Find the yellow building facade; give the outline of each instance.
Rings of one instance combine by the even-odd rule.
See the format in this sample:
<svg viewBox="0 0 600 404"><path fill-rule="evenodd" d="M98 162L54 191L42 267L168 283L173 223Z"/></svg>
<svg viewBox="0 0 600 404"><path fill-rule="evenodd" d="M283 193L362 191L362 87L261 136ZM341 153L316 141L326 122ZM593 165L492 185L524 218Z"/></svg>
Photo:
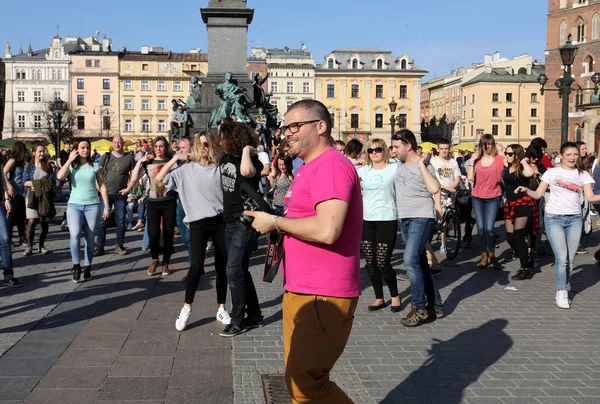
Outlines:
<svg viewBox="0 0 600 404"><path fill-rule="evenodd" d="M540 95L537 77L544 72L543 66L529 67L515 72L512 68L490 69L462 84L462 97L461 142L478 141L481 135L485 133L493 134L497 142L507 145L513 143L517 143L527 146L534 137L544 137L544 103Z"/></svg>
<svg viewBox="0 0 600 404"><path fill-rule="evenodd" d="M127 52L121 55L119 62L120 112L120 131L123 136L129 138L152 138L158 136L167 136L173 114L172 99L181 100L185 102L190 92L190 80L193 76L197 76L200 85L206 76L208 69L207 54L201 53L176 53L152 50L144 46L141 52Z"/></svg>
<svg viewBox="0 0 600 404"><path fill-rule="evenodd" d="M389 143L391 134L390 109L389 105L392 99L397 103L395 115L396 121L395 129L406 128L414 132L420 141L420 99L421 79L428 72L414 68L412 61L406 54L394 59L391 51L363 48L345 48L331 52L325 58L325 62L317 68L315 75L315 98L324 103L330 112L333 122L332 137L345 141L355 137L364 142L371 138L382 138Z"/></svg>
<svg viewBox="0 0 600 404"><path fill-rule="evenodd" d="M445 113L445 91L444 86L446 77L441 77L429 81L429 91L430 95L429 102L429 119L436 118L436 122L440 122Z"/></svg>

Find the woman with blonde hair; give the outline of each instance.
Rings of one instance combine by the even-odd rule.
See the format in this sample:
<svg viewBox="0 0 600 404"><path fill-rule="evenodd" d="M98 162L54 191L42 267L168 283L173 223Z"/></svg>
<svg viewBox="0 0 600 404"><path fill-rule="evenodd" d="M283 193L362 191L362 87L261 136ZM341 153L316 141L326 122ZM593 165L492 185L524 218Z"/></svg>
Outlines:
<svg viewBox="0 0 600 404"><path fill-rule="evenodd" d="M391 163L388 148L384 140L380 139L371 139L367 144L366 164L357 170L361 183L363 194L364 217L361 244L362 249L366 262L366 267L375 292L375 302L368 307L368 311L376 311L385 307L382 278L388 287L391 295L391 309L393 313L399 312L401 303L396 282L396 275L391 264L391 259L397 236L397 217L395 183L397 164Z"/></svg>
<svg viewBox="0 0 600 404"><path fill-rule="evenodd" d="M227 279L226 272L227 252L225 242L225 223L223 219L223 194L220 169L217 162L220 154L220 148L216 136L208 132L201 132L193 145L191 155L177 154L161 171L157 176L157 181L162 181L169 172L169 176L165 183L167 189L178 192L185 214L184 223L189 226L191 246L191 265L186 278L185 304L180 313L175 325L177 330L181 331L185 329L191 313L193 301L200 278L205 274L204 265L207 243L209 238L213 240L215 259L217 299L217 320L226 325L230 323L231 319L225 307L227 292ZM179 161L191 161L174 170L169 171Z"/></svg>

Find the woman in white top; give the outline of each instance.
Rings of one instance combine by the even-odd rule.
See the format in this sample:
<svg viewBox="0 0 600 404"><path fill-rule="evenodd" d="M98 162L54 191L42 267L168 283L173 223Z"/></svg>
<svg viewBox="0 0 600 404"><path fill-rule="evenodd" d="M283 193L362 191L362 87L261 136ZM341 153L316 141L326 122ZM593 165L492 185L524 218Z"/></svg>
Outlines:
<svg viewBox="0 0 600 404"><path fill-rule="evenodd" d="M515 193L526 192L529 197L539 200L550 187L550 193L545 208L545 215L544 219L547 235L555 257L554 273L557 290L555 300L559 308L569 309L571 302L568 297L570 274L573 269L575 256L582 232L583 221L581 207L583 196L591 203L600 202L600 195L594 195L593 188L594 181L591 176L578 165L579 150L576 144L572 142L566 142L561 146L560 155L562 163L560 167L551 168L544 173L536 192L522 186L516 189Z"/></svg>
<svg viewBox="0 0 600 404"><path fill-rule="evenodd" d="M364 218L361 242L362 249L366 262L366 266L375 294L375 302L368 307L368 311L377 311L386 306L383 294L382 277L388 287L391 295L391 309L393 313L399 312L401 303L396 282L396 275L391 264L391 259L397 236L397 217L395 183L397 164L391 163L386 143L381 139L371 139L367 145L367 151L366 164L357 170L360 179L363 196Z"/></svg>

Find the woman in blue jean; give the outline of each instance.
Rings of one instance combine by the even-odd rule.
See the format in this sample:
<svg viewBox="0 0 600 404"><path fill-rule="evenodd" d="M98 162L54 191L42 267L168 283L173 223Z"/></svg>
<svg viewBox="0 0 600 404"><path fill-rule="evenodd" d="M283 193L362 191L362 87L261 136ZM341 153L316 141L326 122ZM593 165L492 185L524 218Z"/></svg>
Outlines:
<svg viewBox="0 0 600 404"><path fill-rule="evenodd" d="M2 186L4 198L4 204L0 204L0 250L1 266L3 273L3 282L4 286L8 286L18 288L23 285L14 277L14 273L12 259L12 253L6 218L11 211L11 205L7 188L3 176L0 176L0 185Z"/></svg>
<svg viewBox="0 0 600 404"><path fill-rule="evenodd" d="M600 202L600 195L594 195L593 188L594 180L578 163L579 151L577 145L571 142L567 142L562 145L560 150L562 161L561 166L549 169L543 175L536 192L522 186L516 189L515 193L526 192L528 196L534 199L540 199L549 187L550 194L545 207L545 222L546 232L555 257L554 272L557 291L555 298L557 307L569 310L571 302L568 296L570 276L574 266L574 260L581 236L583 223L581 205L584 196L591 203Z"/></svg>
<svg viewBox="0 0 600 404"><path fill-rule="evenodd" d="M73 262L72 277L73 282L80 282L91 278L91 267L94 249L94 236L100 213L100 203L96 186L97 182L105 207L103 213L104 220L109 219L108 196L103 174L98 164L93 163L90 152L91 146L87 139L74 142L69 158L57 174L57 178L61 181L69 177L72 188L67 208L67 219L69 224L71 257ZM83 279L79 250L80 240L82 231L84 232L85 244L85 264L83 270Z"/></svg>

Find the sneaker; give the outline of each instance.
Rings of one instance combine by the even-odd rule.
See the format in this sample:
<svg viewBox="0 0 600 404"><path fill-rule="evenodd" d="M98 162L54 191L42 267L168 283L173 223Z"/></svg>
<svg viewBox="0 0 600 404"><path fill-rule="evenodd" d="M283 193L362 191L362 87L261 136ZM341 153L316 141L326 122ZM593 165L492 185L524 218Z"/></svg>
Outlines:
<svg viewBox="0 0 600 404"><path fill-rule="evenodd" d="M85 281L90 279L91 277L91 266L85 266L83 269L83 280Z"/></svg>
<svg viewBox="0 0 600 404"><path fill-rule="evenodd" d="M515 275L511 276L511 279L520 281L521 280L531 279L532 277L532 275L529 269L520 268Z"/></svg>
<svg viewBox="0 0 600 404"><path fill-rule="evenodd" d="M429 315L430 318L435 319L440 319L444 317L444 313L442 309L437 308L435 309L427 309L427 311Z"/></svg>
<svg viewBox="0 0 600 404"><path fill-rule="evenodd" d="M178 331L182 331L185 330L188 321L191 314L192 308L191 306L185 306L184 304L184 306L181 310L178 318L177 318L175 326Z"/></svg>
<svg viewBox="0 0 600 404"><path fill-rule="evenodd" d="M231 322L231 318L229 314L225 308L221 307L217 311L216 315L216 319L225 325L229 325Z"/></svg>
<svg viewBox="0 0 600 404"><path fill-rule="evenodd" d="M73 266L72 271L72 281L76 283L78 283L82 282L81 277L82 272L80 264L77 264Z"/></svg>
<svg viewBox="0 0 600 404"><path fill-rule="evenodd" d="M431 268L431 272L433 276L435 276L439 275L442 271L442 269L440 268Z"/></svg>
<svg viewBox="0 0 600 404"><path fill-rule="evenodd" d="M33 252L32 253L32 248L28 246L25 249L25 250L22 255L25 256L31 256Z"/></svg>
<svg viewBox="0 0 600 404"><path fill-rule="evenodd" d="M250 320L249 318L245 318L242 323L244 330L247 331L261 327L264 327L264 319L261 315L260 319L256 320Z"/></svg>
<svg viewBox="0 0 600 404"><path fill-rule="evenodd" d="M576 254L581 255L588 254L588 251L581 247L578 247L577 252L576 250Z"/></svg>
<svg viewBox="0 0 600 404"><path fill-rule="evenodd" d="M117 244L116 249L115 247L115 252L120 255L124 255L128 252L127 251L123 244Z"/></svg>
<svg viewBox="0 0 600 404"><path fill-rule="evenodd" d="M17 279L13 277L8 277L10 278L4 278L4 286L10 286L8 287L18 288L22 287L22 284Z"/></svg>
<svg viewBox="0 0 600 404"><path fill-rule="evenodd" d="M564 309L570 309L570 303L568 297L568 293L565 289L565 291L557 291L556 294L555 301L556 299L556 304L559 308Z"/></svg>
<svg viewBox="0 0 600 404"><path fill-rule="evenodd" d="M440 252L443 254L445 254L445 246L442 245L440 248Z"/></svg>
<svg viewBox="0 0 600 404"><path fill-rule="evenodd" d="M410 311L405 318L401 319L401 324L406 327L415 327L423 324L431 320L429 313L425 310L417 308L416 306L412 306Z"/></svg>
<svg viewBox="0 0 600 404"><path fill-rule="evenodd" d="M41 249L39 250L42 255L45 255L49 253L50 251L43 246L39 248Z"/></svg>
<svg viewBox="0 0 600 404"><path fill-rule="evenodd" d="M94 252L94 257L100 256L104 255L104 247L102 246L96 246Z"/></svg>
<svg viewBox="0 0 600 404"><path fill-rule="evenodd" d="M409 278L406 272L402 272L396 276L396 279L402 281L409 281Z"/></svg>
<svg viewBox="0 0 600 404"><path fill-rule="evenodd" d="M243 328L238 324L230 324L225 327L225 328L219 335L222 337L230 338L238 335L243 333L247 330Z"/></svg>

